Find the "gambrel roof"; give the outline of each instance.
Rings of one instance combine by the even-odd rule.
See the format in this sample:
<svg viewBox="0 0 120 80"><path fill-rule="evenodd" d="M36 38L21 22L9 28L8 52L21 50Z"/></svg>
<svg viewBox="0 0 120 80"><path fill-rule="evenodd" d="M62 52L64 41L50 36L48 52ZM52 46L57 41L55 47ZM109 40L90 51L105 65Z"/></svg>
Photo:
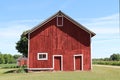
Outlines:
<svg viewBox="0 0 120 80"><path fill-rule="evenodd" d="M96 35L96 34L85 27L70 17L61 11L58 11L57 13L47 19L36 26L32 28L29 32L26 33L29 34L33 32L42 26L50 21L54 18L60 15L61 15L65 18L69 20L71 22L76 25L80 28L87 32L87 33L91 34L92 37Z"/></svg>

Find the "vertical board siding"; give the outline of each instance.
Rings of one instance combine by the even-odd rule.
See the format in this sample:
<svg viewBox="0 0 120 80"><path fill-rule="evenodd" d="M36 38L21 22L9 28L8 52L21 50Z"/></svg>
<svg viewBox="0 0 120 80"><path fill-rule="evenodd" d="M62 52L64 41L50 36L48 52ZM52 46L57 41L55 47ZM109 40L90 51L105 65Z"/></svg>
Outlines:
<svg viewBox="0 0 120 80"><path fill-rule="evenodd" d="M63 17L63 26L58 27L56 21L57 17L56 17L35 31L30 34L30 45L29 62L29 67L32 68L52 68L53 62L53 55L63 55L63 70L67 71L68 70L74 70L73 63L74 65L73 59L73 55L78 54L82 54L84 55L83 59L84 61L83 65L84 63L83 69L85 70L89 70L90 68L90 54L90 34L89 34L85 31L80 28L71 22L67 19ZM37 60L37 53L39 52L47 52L48 54L48 60L44 60L44 61Z"/></svg>

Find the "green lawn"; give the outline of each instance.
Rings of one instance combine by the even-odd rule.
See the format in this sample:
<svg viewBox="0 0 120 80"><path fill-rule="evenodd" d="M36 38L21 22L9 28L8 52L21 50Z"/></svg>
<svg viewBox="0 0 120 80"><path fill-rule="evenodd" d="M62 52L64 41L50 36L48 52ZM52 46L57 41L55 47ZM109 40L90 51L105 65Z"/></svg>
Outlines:
<svg viewBox="0 0 120 80"><path fill-rule="evenodd" d="M66 72L40 72L24 73L15 73L3 74L4 72L9 70L11 69L0 69L0 80L120 80L120 68L114 68L99 66L93 66L93 70L91 71L82 71Z"/></svg>
<svg viewBox="0 0 120 80"><path fill-rule="evenodd" d="M16 67L18 65L16 64L0 64L0 68L9 68Z"/></svg>

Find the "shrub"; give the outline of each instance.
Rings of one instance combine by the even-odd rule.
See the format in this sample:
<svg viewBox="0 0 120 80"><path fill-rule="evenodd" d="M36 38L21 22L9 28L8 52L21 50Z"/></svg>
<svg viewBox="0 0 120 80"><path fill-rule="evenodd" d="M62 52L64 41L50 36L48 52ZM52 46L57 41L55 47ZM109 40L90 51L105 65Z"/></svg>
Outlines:
<svg viewBox="0 0 120 80"><path fill-rule="evenodd" d="M21 66L21 68L20 66L16 72L19 73L26 73L27 71L26 66Z"/></svg>
<svg viewBox="0 0 120 80"><path fill-rule="evenodd" d="M104 65L111 65L120 66L120 61L93 61L93 64L97 64Z"/></svg>

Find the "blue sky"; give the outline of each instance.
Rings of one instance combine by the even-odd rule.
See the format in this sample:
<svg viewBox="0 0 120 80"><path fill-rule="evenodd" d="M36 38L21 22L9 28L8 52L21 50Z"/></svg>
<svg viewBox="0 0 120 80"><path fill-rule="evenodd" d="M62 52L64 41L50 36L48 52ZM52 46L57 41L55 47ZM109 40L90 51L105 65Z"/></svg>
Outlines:
<svg viewBox="0 0 120 80"><path fill-rule="evenodd" d="M19 39L23 31L30 29L49 17L60 10L64 12L64 13L68 15L81 24L85 26L89 29L96 33L96 36L92 38L92 56L93 58L108 57L112 54L115 53L120 53L120 41L119 22L119 0L1 0L0 3L0 52L4 53L17 54L18 54L17 50L15 48L16 44L15 44Z"/></svg>

